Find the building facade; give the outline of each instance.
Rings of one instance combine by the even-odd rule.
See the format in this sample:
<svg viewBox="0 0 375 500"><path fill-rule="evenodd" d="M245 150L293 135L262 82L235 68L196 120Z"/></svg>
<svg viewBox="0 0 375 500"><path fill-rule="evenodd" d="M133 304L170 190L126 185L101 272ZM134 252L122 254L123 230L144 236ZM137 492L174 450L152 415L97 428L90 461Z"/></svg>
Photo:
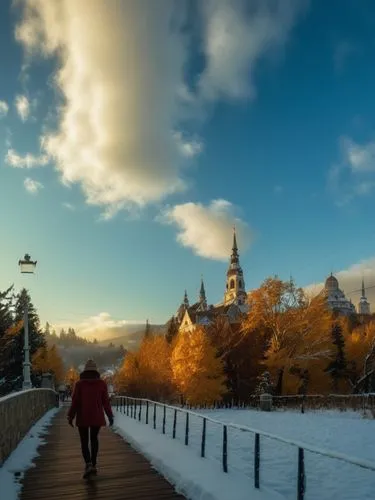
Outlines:
<svg viewBox="0 0 375 500"><path fill-rule="evenodd" d="M178 309L174 318L178 326L179 332L191 331L198 325L207 326L220 316L228 318L230 323L238 323L242 315L248 311L247 296L243 272L240 263L236 235L234 230L233 239L232 251L228 268L226 275L226 282L223 300L221 303L214 305L208 305L203 279L201 279L198 301L190 305L186 291L182 302Z"/></svg>
<svg viewBox="0 0 375 500"><path fill-rule="evenodd" d="M370 305L366 298L364 280L362 282L361 297L357 307L357 311L351 300L346 298L345 293L340 289L338 280L332 274L326 279L324 289L324 294L325 294L328 306L334 311L340 314L348 316L353 314L366 315L370 315Z"/></svg>

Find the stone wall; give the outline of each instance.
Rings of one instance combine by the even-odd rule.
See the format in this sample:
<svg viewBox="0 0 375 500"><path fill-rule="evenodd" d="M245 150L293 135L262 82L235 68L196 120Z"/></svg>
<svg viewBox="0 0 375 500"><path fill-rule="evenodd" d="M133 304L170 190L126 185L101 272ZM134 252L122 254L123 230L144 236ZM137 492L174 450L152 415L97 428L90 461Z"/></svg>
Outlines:
<svg viewBox="0 0 375 500"><path fill-rule="evenodd" d="M31 389L19 392L0 398L0 466L17 446L31 427L49 410L59 404L55 391L48 389Z"/></svg>

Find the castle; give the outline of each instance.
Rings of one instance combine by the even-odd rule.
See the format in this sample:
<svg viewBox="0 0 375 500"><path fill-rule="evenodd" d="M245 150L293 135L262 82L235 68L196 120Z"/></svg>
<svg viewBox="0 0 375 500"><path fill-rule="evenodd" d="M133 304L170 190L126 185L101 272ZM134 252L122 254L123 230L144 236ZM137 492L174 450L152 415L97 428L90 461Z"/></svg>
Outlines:
<svg viewBox="0 0 375 500"><path fill-rule="evenodd" d="M243 272L239 259L239 255L236 237L236 233L234 230L233 239L232 252L230 258L229 266L226 275L226 283L223 301L215 305L208 305L206 295L204 283L202 278L198 301L190 305L186 290L182 302L173 318L180 332L192 331L198 325L206 326L219 317L226 317L231 324L238 323L242 315L249 310ZM328 307L333 311L339 314L348 316L354 314L363 315L370 315L370 305L366 298L364 280L362 280L362 292L357 311L352 301L347 299L344 293L340 288L337 278L331 274L326 280L322 292L326 298Z"/></svg>
<svg viewBox="0 0 375 500"><path fill-rule="evenodd" d="M334 311L346 316L357 313L362 316L370 314L370 305L366 297L364 281L362 278L361 297L357 307L357 311L351 300L347 299L343 291L340 289L338 279L331 274L326 280L323 292L325 294L328 306Z"/></svg>
<svg viewBox="0 0 375 500"><path fill-rule="evenodd" d="M184 332L193 330L196 325L202 325L207 326L216 318L222 316L228 318L230 323L234 323L238 322L242 314L248 311L247 296L243 272L239 260L239 255L236 237L236 233L234 230L233 239L232 252L226 276L226 285L223 300L221 303L214 305L208 305L206 295L203 279L202 278L199 295L197 303L190 305L186 291L182 302L176 313L175 318L179 331Z"/></svg>

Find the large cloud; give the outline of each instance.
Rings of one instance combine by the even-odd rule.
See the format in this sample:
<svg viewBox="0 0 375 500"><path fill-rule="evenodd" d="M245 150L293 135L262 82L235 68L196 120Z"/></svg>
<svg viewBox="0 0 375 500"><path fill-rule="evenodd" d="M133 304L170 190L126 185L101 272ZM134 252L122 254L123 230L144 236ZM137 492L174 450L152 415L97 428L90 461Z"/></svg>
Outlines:
<svg viewBox="0 0 375 500"><path fill-rule="evenodd" d="M193 252L202 257L218 260L227 260L231 249L233 227L235 224L238 237L238 242L241 250L246 250L251 240L251 235L250 230L247 224L235 215L234 206L229 202L222 199L211 201L208 206L198 203L187 203L167 208L159 219L162 222L175 225L178 229L177 241L184 247L192 248Z"/></svg>
<svg viewBox="0 0 375 500"><path fill-rule="evenodd" d="M347 294L347 297L352 299L353 303L357 306L357 304L361 295L361 288L362 278L364 278L366 290L366 294L371 306L371 310L375 313L375 257L363 260L353 265L348 268L335 273L335 275L339 281L340 288ZM310 292L314 293L322 289L324 285L324 282L311 285L305 288Z"/></svg>
<svg viewBox="0 0 375 500"><path fill-rule="evenodd" d="M192 40L188 13L190 2L183 0L129 0L121 2L97 0L17 0L22 9L22 18L16 29L16 37L26 50L30 62L35 55L58 58L58 65L54 81L63 100L58 110L57 130L45 133L42 143L47 154L54 159L65 183L80 183L88 202L106 207L108 217L121 208L157 201L169 194L186 189L183 171L186 162L202 150L202 144L193 130L187 130L185 119L192 116L192 108L203 108L208 101L223 98L247 98L253 87L251 73L256 62L270 47L284 42L300 5L298 0L222 0L201 2L194 28L202 29L203 49L206 63L201 75L188 75L199 82L194 93L186 83L186 64L191 54Z"/></svg>

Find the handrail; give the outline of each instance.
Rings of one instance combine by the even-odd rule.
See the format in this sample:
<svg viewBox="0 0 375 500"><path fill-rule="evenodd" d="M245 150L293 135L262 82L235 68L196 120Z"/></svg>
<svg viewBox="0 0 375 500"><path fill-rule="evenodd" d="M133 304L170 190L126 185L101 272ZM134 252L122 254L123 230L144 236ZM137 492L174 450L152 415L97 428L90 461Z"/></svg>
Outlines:
<svg viewBox="0 0 375 500"><path fill-rule="evenodd" d="M214 419L193 411L187 409L166 404L145 398L135 398L127 396L123 397L136 401L148 402L163 407L178 411L182 413L187 413L218 425L230 427L245 432L250 432L271 439L290 445L294 446L298 448L302 448L306 451L316 454L343 461L347 463L359 466L370 470L375 471L375 462L370 461L357 458L350 458L342 453L334 452L310 445L301 441L289 440L280 436L247 426Z"/></svg>
<svg viewBox="0 0 375 500"><path fill-rule="evenodd" d="M189 445L189 416L193 416L202 419L203 423L201 437L201 457L205 458L206 438L206 426L208 422L221 426L223 430L222 439L222 469L226 474L228 471L228 427L243 432L254 434L254 488L259 489L260 485L260 436L277 441L281 443L293 446L298 449L297 476L297 500L304 500L306 486L305 463L305 451L328 458L339 460L351 465L357 466L370 471L375 472L375 462L368 460L355 457L349 457L345 454L324 449L303 442L298 440L291 440L248 426L217 420L188 409L160 402L145 398L136 398L125 396L118 396L114 398L114 404L123 414L126 407L126 415L140 421L142 420L142 406L146 405L146 412L145 423L149 424L149 406L153 404L153 414L150 419L150 424L153 420L153 428L156 429L156 407L163 407L162 433L165 434L166 421L166 409L170 409L174 412L172 436L174 440L176 436L176 417L178 412L186 415L185 426L185 445Z"/></svg>

